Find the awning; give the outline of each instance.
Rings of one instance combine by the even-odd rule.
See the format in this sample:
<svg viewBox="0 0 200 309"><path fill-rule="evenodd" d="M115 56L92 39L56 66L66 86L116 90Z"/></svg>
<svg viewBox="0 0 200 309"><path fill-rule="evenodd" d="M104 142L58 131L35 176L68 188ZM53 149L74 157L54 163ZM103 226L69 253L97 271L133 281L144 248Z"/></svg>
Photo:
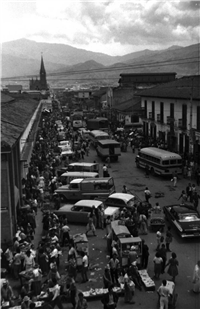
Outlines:
<svg viewBox="0 0 200 309"><path fill-rule="evenodd" d="M15 205L16 207L19 200L19 189L15 186L14 190L15 198Z"/></svg>

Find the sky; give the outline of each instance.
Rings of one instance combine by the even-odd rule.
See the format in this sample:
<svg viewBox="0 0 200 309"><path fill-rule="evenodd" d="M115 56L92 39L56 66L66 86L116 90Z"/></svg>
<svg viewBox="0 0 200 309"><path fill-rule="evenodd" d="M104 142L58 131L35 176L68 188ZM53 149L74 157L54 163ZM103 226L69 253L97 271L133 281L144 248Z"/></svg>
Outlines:
<svg viewBox="0 0 200 309"><path fill-rule="evenodd" d="M148 0L137 0L123 1L117 0L109 1L93 0L89 1L71 0L38 0L33 1L29 0L20 1L0 0L1 30L1 42L16 40L22 38L33 40L38 42L57 43L66 44L75 47L116 56L146 49L155 50L168 48L173 45L186 46L199 43L200 39L200 1L174 1L166 0L162 1Z"/></svg>

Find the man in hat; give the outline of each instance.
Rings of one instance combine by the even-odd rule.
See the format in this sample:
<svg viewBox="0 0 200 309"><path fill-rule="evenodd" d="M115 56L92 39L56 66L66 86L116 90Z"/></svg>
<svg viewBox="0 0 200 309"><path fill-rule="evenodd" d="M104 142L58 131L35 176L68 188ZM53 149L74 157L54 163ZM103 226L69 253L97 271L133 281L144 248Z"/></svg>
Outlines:
<svg viewBox="0 0 200 309"><path fill-rule="evenodd" d="M29 297L29 296L26 295L23 300L21 304L21 309L29 309L30 307L30 305L32 302Z"/></svg>
<svg viewBox="0 0 200 309"><path fill-rule="evenodd" d="M9 302L10 306L13 306L14 304L14 303L12 299L16 298L15 297L13 293L13 291L10 285L9 284L8 280L5 279L3 282L3 284L1 290L1 301L5 302Z"/></svg>
<svg viewBox="0 0 200 309"><path fill-rule="evenodd" d="M136 247L135 246L131 246L131 250L130 250L128 258L129 262L129 266L130 265L134 262L137 261L138 255L136 249Z"/></svg>

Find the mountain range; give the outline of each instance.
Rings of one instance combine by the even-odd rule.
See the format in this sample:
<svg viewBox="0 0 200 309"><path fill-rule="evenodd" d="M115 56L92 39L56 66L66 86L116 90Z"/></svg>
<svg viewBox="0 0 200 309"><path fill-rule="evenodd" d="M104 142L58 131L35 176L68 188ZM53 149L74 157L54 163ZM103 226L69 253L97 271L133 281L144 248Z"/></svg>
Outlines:
<svg viewBox="0 0 200 309"><path fill-rule="evenodd" d="M75 80L79 82L85 82L111 84L117 82L121 73L166 72L176 72L178 76L199 74L200 44L191 45L186 47L176 46L171 46L170 48L162 50L150 50L146 49L141 51L131 53L121 56L112 56L102 53L98 53L76 48L65 44L45 43L41 43L26 39L20 39L18 40L2 43L2 77L4 83L4 78L8 78L7 83L13 80L13 77L20 77L19 80L28 82L29 77L34 77L39 75L40 63L42 53L47 74L47 79L50 84L65 85L68 83L73 84Z"/></svg>

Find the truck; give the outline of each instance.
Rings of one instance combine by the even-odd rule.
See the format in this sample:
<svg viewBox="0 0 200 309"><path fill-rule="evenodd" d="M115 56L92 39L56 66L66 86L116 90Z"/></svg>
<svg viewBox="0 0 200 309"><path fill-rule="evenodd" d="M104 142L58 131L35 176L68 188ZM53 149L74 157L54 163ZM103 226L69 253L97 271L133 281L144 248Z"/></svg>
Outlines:
<svg viewBox="0 0 200 309"><path fill-rule="evenodd" d="M78 201L84 199L97 199L104 200L110 195L114 193L115 191L114 179L111 177L103 177L99 178L92 178L78 179L74 179L68 184L70 185L64 185L58 188L55 192L56 193L60 196L61 202L74 201Z"/></svg>

